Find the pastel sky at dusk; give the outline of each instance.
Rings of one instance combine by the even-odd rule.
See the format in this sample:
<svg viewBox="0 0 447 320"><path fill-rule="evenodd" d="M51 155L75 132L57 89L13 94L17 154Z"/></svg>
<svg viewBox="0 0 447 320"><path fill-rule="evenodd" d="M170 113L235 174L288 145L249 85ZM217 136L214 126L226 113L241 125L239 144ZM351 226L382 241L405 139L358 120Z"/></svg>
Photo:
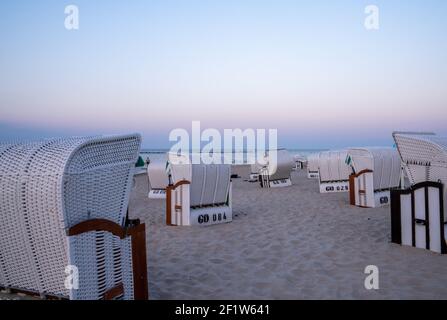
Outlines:
<svg viewBox="0 0 447 320"><path fill-rule="evenodd" d="M0 1L0 140L38 138L54 136L133 132L142 132L145 148L169 148L168 134L174 128L190 129L192 120L200 120L203 128L277 128L280 146L292 148L330 148L358 145L392 145L391 131L396 130L431 131L447 135L447 1L397 0L390 1L334 0L323 1L203 0L115 1L111 0L35 1ZM64 28L65 5L74 4L80 8L80 30L70 32ZM380 29L373 31L364 28L365 8L370 3L380 8Z"/></svg>

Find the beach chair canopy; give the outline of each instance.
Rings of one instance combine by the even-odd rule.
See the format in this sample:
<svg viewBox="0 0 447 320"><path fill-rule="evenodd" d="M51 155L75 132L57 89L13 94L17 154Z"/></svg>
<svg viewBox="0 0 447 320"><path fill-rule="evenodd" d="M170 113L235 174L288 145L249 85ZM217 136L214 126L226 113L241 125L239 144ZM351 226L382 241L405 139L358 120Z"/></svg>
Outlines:
<svg viewBox="0 0 447 320"><path fill-rule="evenodd" d="M367 147L363 148L350 148L348 151L348 158L350 158L352 168L356 174L364 170L372 170L373 172L374 190L380 190L398 187L400 182L400 177L401 161L397 150L393 148L381 147Z"/></svg>
<svg viewBox="0 0 447 320"><path fill-rule="evenodd" d="M125 221L132 181L133 173L138 156L141 139L139 135L134 135L59 139L51 139L37 142L8 144L0 147L0 227L0 285L7 286L60 296L69 296L81 298L94 298L98 290L98 275L95 270L96 263L95 246L84 246L96 236L94 232L84 236L69 237L73 240L68 241L67 230L73 226L90 219L106 219L122 226ZM84 290L70 291L64 287L65 267L72 264L79 267L80 271L91 270L82 274L92 276L91 282L82 280ZM104 263L109 263L108 255L104 252ZM105 251L114 249L106 246ZM108 242L102 238L103 244Z"/></svg>
<svg viewBox="0 0 447 320"><path fill-rule="evenodd" d="M328 151L320 152L319 157L319 169L320 181L324 182L333 181L343 181L348 180L352 170L346 163L347 151L345 150L341 150L337 151Z"/></svg>
<svg viewBox="0 0 447 320"><path fill-rule="evenodd" d="M177 183L183 180L190 181L190 207L199 207L223 204L227 202L230 188L231 178L231 164L188 164L187 160L191 156L185 155L180 155L181 159L176 159L177 155L170 154L169 157L170 161L169 166L171 177L171 183L175 185Z"/></svg>
<svg viewBox="0 0 447 320"><path fill-rule="evenodd" d="M266 152L266 161L268 169L269 179L272 180L286 179L290 178L291 171L295 163L293 158L289 152L285 149L280 149L276 150L270 150Z"/></svg>
<svg viewBox="0 0 447 320"><path fill-rule="evenodd" d="M165 189L169 184L169 180L167 170L167 162L165 161L154 161L149 164L147 169L150 185L152 189Z"/></svg>
<svg viewBox="0 0 447 320"><path fill-rule="evenodd" d="M406 169L407 174L411 184L413 185L420 182L429 181L447 183L447 137L443 137L427 133L422 134L412 133L394 133L393 135L400 155Z"/></svg>

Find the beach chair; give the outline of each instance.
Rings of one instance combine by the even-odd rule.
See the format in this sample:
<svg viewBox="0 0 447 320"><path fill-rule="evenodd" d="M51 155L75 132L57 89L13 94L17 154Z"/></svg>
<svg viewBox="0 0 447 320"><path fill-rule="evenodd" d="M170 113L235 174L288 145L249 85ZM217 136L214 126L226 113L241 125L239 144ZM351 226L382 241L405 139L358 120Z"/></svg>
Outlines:
<svg viewBox="0 0 447 320"><path fill-rule="evenodd" d="M150 190L148 194L148 198L153 199L166 199L166 188L169 184L169 179L167 171L167 161L156 161L148 164L147 170L148 178L150 186Z"/></svg>
<svg viewBox="0 0 447 320"><path fill-rule="evenodd" d="M299 170L303 170L306 166L307 168L307 159L306 157L299 154L295 154L294 157L295 165L293 169L296 171Z"/></svg>
<svg viewBox="0 0 447 320"><path fill-rule="evenodd" d="M352 171L350 167L346 164L347 150L339 150L337 151L326 151L319 153L319 157L318 161L319 165L319 185L320 193L347 192L349 191L349 176Z"/></svg>
<svg viewBox="0 0 447 320"><path fill-rule="evenodd" d="M349 178L350 204L361 207L367 207L371 208L389 205L390 201L390 189L400 186L401 170L401 161L397 150L393 148L370 147L368 148L352 148L348 149L347 162L351 167L353 171Z"/></svg>
<svg viewBox="0 0 447 320"><path fill-rule="evenodd" d="M230 222L232 221L232 199L231 164L191 164L190 161L183 156L183 160L173 159L175 156L170 155L169 168L170 184L166 189L166 224L173 226L205 226Z"/></svg>
<svg viewBox="0 0 447 320"><path fill-rule="evenodd" d="M262 165L258 163L253 163L255 164L251 164L250 167L249 181L252 182L258 182L259 180L259 178L260 172L263 166Z"/></svg>
<svg viewBox="0 0 447 320"><path fill-rule="evenodd" d="M269 188L286 187L292 185L291 178L291 173L294 166L294 160L288 151L284 149L280 149L266 152L265 161L266 165L263 166L260 170L259 176L260 182L261 187L265 188Z"/></svg>
<svg viewBox="0 0 447 320"><path fill-rule="evenodd" d="M319 153L312 153L314 154L310 154L307 158L307 177L310 179L319 179Z"/></svg>
<svg viewBox="0 0 447 320"><path fill-rule="evenodd" d="M9 145L0 152L0 218L0 287L10 290L34 294L50 298L81 300L110 299L146 299L148 295L146 269L145 225L127 219L128 202L141 140L139 135L56 139Z"/></svg>
<svg viewBox="0 0 447 320"><path fill-rule="evenodd" d="M391 228L392 242L404 245L430 250L437 253L447 254L446 238L447 230L447 220L444 210L444 206L447 200L446 184L447 180L447 137L442 137L429 133L416 133L394 132L393 136L411 185L408 189L391 191Z"/></svg>

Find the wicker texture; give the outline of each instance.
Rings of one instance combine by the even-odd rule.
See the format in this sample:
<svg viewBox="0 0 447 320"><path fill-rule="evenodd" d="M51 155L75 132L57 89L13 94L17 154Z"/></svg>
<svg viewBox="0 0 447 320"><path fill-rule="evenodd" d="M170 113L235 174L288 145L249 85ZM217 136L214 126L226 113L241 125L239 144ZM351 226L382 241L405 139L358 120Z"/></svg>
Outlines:
<svg viewBox="0 0 447 320"><path fill-rule="evenodd" d="M19 143L0 146L0 213L2 220L0 227L0 285L46 294L76 298L99 298L102 289L98 287L98 272L97 265L98 249L91 237L97 236L95 231L73 237L67 237L66 232L69 228L83 221L97 218L110 220L120 225L124 224L135 163L137 159L141 140L139 135L56 139L27 143ZM65 267L70 264L74 264L80 269L80 277L92 277L76 290L70 292L64 287ZM108 236L104 235L104 246L108 248L117 245ZM110 261L110 253L105 254ZM105 281L110 281L108 274Z"/></svg>
<svg viewBox="0 0 447 320"><path fill-rule="evenodd" d="M394 138L403 162L405 165L408 177L412 185L424 181L431 181L447 183L447 137L442 137L426 134L393 134Z"/></svg>

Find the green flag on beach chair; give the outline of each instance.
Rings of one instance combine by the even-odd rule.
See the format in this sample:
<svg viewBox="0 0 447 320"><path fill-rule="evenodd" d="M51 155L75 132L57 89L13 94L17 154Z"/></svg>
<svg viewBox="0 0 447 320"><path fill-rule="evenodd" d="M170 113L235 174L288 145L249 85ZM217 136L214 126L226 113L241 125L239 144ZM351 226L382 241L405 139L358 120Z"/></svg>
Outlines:
<svg viewBox="0 0 447 320"><path fill-rule="evenodd" d="M145 163L141 156L139 156L139 157L136 164L135 163L135 167L144 167Z"/></svg>

